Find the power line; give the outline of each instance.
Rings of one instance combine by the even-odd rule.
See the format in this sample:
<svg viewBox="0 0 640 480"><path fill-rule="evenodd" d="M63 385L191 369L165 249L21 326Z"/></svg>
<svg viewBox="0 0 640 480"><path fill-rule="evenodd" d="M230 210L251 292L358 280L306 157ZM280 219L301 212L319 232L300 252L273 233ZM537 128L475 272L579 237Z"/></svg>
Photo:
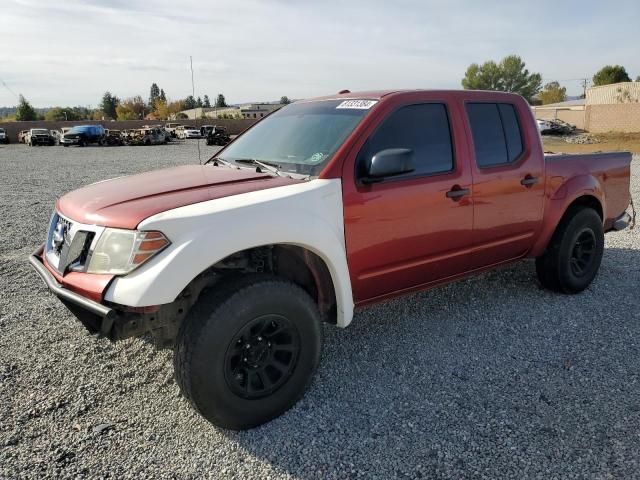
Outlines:
<svg viewBox="0 0 640 480"><path fill-rule="evenodd" d="M18 95L14 92L13 91L4 81L5 80L0 79L0 83L13 95L19 100L19 95Z"/></svg>

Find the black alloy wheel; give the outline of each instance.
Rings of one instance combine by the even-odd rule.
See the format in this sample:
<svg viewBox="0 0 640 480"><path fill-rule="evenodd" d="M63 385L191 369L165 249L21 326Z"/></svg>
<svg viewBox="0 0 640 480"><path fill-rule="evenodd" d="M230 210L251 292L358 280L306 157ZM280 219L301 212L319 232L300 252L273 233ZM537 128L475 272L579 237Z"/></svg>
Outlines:
<svg viewBox="0 0 640 480"><path fill-rule="evenodd" d="M258 317L241 328L234 337L226 352L225 361L225 379L230 389L239 396L248 399L255 399L272 394L286 382L295 368L297 362L300 343L299 333L293 323L283 316L270 314Z"/></svg>
<svg viewBox="0 0 640 480"><path fill-rule="evenodd" d="M590 228L586 228L578 234L577 240L573 247L570 259L570 266L573 274L577 277L583 276L589 269L595 257L596 245L596 238L594 233Z"/></svg>

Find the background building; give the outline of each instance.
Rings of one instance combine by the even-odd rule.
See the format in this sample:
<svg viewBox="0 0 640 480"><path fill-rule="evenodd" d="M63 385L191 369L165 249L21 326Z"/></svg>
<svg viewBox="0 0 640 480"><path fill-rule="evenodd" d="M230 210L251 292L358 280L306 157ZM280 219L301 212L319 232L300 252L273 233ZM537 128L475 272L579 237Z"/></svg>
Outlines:
<svg viewBox="0 0 640 480"><path fill-rule="evenodd" d="M589 88L586 93L586 99L532 107L537 119L559 119L575 125L580 129L595 133L600 133L613 131L620 132L640 132L640 82L625 82Z"/></svg>
<svg viewBox="0 0 640 480"><path fill-rule="evenodd" d="M259 119L264 117L269 113L282 107L283 105L279 103L268 103L249 103L236 106L222 107L221 108L211 107L204 108L200 107L182 111L181 113L187 116L188 119L214 118L234 118Z"/></svg>

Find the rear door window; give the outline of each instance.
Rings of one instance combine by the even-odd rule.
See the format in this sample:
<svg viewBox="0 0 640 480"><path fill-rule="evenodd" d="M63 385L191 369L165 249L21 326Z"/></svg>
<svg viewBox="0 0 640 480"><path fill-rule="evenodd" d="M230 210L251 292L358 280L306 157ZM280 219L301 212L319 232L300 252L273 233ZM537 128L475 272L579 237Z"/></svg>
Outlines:
<svg viewBox="0 0 640 480"><path fill-rule="evenodd" d="M523 148L521 132L515 109L512 104L482 103L467 103L466 108L472 132L477 166L482 168L508 164L518 159L522 152Z"/></svg>

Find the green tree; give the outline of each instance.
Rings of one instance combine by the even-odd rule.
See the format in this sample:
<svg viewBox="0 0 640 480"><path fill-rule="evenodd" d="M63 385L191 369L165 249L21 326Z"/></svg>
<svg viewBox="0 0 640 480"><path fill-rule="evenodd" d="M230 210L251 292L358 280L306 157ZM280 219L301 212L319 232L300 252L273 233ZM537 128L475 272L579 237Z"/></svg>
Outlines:
<svg viewBox="0 0 640 480"><path fill-rule="evenodd" d="M291 103L290 99L286 96L282 96L280 100L280 104L285 105L289 104Z"/></svg>
<svg viewBox="0 0 640 480"><path fill-rule="evenodd" d="M184 109L191 109L196 108L197 104L197 102L193 96L194 95L190 95L183 101Z"/></svg>
<svg viewBox="0 0 640 480"><path fill-rule="evenodd" d="M67 107L54 107L45 113L44 119L48 121L63 121L67 120L72 121L80 120L80 119L77 113L74 109Z"/></svg>
<svg viewBox="0 0 640 480"><path fill-rule="evenodd" d="M200 108L203 107L203 102L201 98L202 97L197 97L196 104L196 106Z"/></svg>
<svg viewBox="0 0 640 480"><path fill-rule="evenodd" d="M598 86L631 81L631 79L623 66L619 65L607 65L598 71L593 77L593 85Z"/></svg>
<svg viewBox="0 0 640 480"><path fill-rule="evenodd" d="M538 95L540 100L543 105L562 102L566 100L566 87L561 87L558 81L553 81L546 84L543 89Z"/></svg>
<svg viewBox="0 0 640 480"><path fill-rule="evenodd" d="M103 96L100 106L100 109L104 115L104 116L113 119L117 118L116 106L117 107L119 103L119 99L108 91L106 91Z"/></svg>
<svg viewBox="0 0 640 480"><path fill-rule="evenodd" d="M509 92L520 94L529 101L541 90L542 82L542 76L538 73L531 73L525 68L525 64L519 56L511 55L504 58L498 63L489 60L481 65L474 63L469 66L462 81L462 85L464 89L485 90L489 90Z"/></svg>
<svg viewBox="0 0 640 480"><path fill-rule="evenodd" d="M164 90L162 89L160 89L159 99L165 102L166 104L167 100L166 95Z"/></svg>
<svg viewBox="0 0 640 480"><path fill-rule="evenodd" d="M33 121L38 119L38 115L36 111L32 106L25 98L21 93L19 96L19 103L17 107L16 114L16 121Z"/></svg>
<svg viewBox="0 0 640 480"><path fill-rule="evenodd" d="M640 75L638 75L635 80L636 82L640 82Z"/></svg>
<svg viewBox="0 0 640 480"><path fill-rule="evenodd" d="M212 107L211 106L210 100L208 96L209 95L204 95L203 102L203 107L208 108Z"/></svg>
<svg viewBox="0 0 640 480"><path fill-rule="evenodd" d="M222 94L218 94L215 105L218 108L227 107L227 106L224 95Z"/></svg>
<svg viewBox="0 0 640 480"><path fill-rule="evenodd" d="M148 104L149 110L152 111L155 105L156 100L160 97L160 89L156 83L155 82L151 84L149 98Z"/></svg>
<svg viewBox="0 0 640 480"><path fill-rule="evenodd" d="M117 114L117 120L128 120L143 119L146 111L148 112L147 106L142 97L140 95L122 101L116 108Z"/></svg>

